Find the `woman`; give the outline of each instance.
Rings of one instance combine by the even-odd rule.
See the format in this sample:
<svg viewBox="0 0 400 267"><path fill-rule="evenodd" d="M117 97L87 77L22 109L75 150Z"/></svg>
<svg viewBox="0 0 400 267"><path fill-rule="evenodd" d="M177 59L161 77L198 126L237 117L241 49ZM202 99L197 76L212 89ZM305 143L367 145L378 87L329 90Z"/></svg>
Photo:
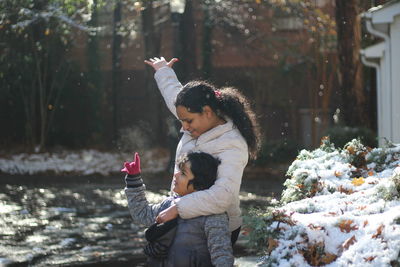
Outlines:
<svg viewBox="0 0 400 267"><path fill-rule="evenodd" d="M158 86L170 111L182 122L183 135L177 147L176 158L182 154L191 151L201 151L212 155L222 160L218 170L217 180L211 188L182 197L173 205L159 214L156 222L165 222L175 218L179 215L181 218L188 219L201 216L227 212L229 217L229 228L232 233L232 245L236 242L242 223L241 213L239 205L239 194L243 171L250 157L255 158L260 146L259 131L255 116L246 98L234 88L224 88L218 89L204 81L191 81L183 87L172 69L173 64L178 60L174 58L168 62L162 57L144 61L156 70L155 77Z"/></svg>

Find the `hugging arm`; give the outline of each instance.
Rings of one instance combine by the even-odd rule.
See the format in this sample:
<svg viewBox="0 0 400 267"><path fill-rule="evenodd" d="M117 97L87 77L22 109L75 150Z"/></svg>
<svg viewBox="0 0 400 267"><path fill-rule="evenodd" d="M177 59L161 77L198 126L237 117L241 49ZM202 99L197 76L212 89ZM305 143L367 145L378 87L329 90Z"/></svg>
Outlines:
<svg viewBox="0 0 400 267"><path fill-rule="evenodd" d="M236 147L225 151L218 155L221 161L221 163L218 168L218 178L213 186L206 190L198 191L185 196L176 201L177 209L181 218L188 219L204 215L217 214L226 212L231 205L235 202L239 194L242 176L245 165L246 166L248 158L245 148Z"/></svg>

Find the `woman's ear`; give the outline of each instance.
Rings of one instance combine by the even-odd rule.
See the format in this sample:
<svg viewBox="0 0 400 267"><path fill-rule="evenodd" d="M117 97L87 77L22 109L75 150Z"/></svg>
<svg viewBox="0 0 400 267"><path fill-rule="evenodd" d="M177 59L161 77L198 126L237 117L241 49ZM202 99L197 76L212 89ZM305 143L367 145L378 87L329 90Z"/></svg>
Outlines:
<svg viewBox="0 0 400 267"><path fill-rule="evenodd" d="M197 191L194 187L194 186L195 185L192 184L188 185L188 193L192 193Z"/></svg>
<svg viewBox="0 0 400 267"><path fill-rule="evenodd" d="M203 107L203 113L209 118L211 118L215 113L211 108L209 105L207 105Z"/></svg>

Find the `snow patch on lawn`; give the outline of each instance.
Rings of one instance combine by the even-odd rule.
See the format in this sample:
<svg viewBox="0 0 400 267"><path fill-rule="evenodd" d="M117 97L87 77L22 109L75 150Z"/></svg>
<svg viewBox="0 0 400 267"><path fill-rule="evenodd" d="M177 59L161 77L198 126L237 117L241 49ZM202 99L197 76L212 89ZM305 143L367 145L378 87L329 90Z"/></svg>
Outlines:
<svg viewBox="0 0 400 267"><path fill-rule="evenodd" d="M57 153L49 153L27 154L25 153L13 155L6 158L0 158L0 172L10 174L26 174L31 175L35 174L51 172L55 174L65 174L88 175L97 174L104 175L109 175L113 173L118 173L123 167L124 161L132 161L133 154L125 153L121 153L103 152L95 150L83 150L81 151L68 151ZM159 172L165 170L169 158L166 152L162 150L156 149L147 151L141 154L142 171L149 173Z"/></svg>

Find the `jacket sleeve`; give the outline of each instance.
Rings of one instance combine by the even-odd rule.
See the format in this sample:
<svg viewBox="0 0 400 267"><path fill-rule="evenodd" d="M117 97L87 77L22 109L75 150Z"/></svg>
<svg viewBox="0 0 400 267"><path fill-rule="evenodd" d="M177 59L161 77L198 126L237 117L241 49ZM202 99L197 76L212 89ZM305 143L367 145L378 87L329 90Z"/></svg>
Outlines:
<svg viewBox="0 0 400 267"><path fill-rule="evenodd" d="M207 217L205 223L205 232L207 239L207 243L211 258L212 266L221 267L228 267L233 266L234 260L231 241L231 234L229 230L228 223L228 217L224 212L223 214L213 215Z"/></svg>
<svg viewBox="0 0 400 267"><path fill-rule="evenodd" d="M187 219L205 215L217 214L226 212L231 205L238 199L243 172L248 160L247 147L236 146L221 153L218 156L221 161L218 171L217 180L213 186L206 190L198 191L187 195L175 201L179 214L182 218Z"/></svg>
<svg viewBox="0 0 400 267"><path fill-rule="evenodd" d="M163 210L169 207L173 199L168 198L160 203L153 205L149 204L146 198L145 193L145 186L143 183L141 186L133 188L126 187L125 192L128 202L128 207L133 220L135 223L144 225L148 227L148 226L152 225L155 221L156 216Z"/></svg>
<svg viewBox="0 0 400 267"><path fill-rule="evenodd" d="M161 67L155 74L155 79L157 83L159 89L169 110L170 110L176 118L177 116L175 105L176 98L179 92L182 88L182 84L179 81L173 69L169 67Z"/></svg>

